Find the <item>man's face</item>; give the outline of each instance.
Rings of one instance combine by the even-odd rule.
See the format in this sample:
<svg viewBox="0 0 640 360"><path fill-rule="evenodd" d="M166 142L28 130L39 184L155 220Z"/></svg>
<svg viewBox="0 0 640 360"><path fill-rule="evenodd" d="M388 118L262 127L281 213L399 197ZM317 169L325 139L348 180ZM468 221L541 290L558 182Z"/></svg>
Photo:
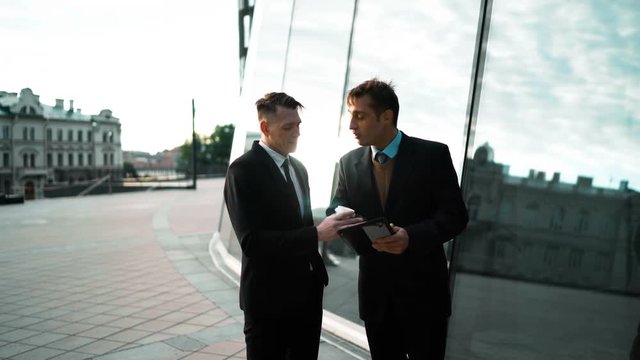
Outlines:
<svg viewBox="0 0 640 360"><path fill-rule="evenodd" d="M388 126L385 126L382 114L377 115L371 105L371 100L368 94L359 98L352 98L349 103L348 110L351 115L350 128L360 146L365 146L373 145L381 148L387 145L385 140L388 136Z"/></svg>
<svg viewBox="0 0 640 360"><path fill-rule="evenodd" d="M264 140L267 145L279 153L286 156L290 153L295 152L300 131L301 120L299 115L297 109L293 109L277 106L276 114L268 121L261 121L261 129L264 135Z"/></svg>

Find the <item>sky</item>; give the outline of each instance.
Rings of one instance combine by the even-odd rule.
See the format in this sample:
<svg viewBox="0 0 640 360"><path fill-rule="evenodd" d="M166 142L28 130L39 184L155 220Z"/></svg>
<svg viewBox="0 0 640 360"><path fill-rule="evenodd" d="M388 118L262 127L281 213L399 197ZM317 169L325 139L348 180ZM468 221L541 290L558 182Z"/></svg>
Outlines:
<svg viewBox="0 0 640 360"><path fill-rule="evenodd" d="M98 1L60 0L0 0L0 31L4 37L0 61L0 91L19 93L22 88L31 88L45 105L54 105L56 98L64 99L67 108L71 98L83 114L97 114L103 109L110 109L120 120L122 131L122 149L154 153L178 146L191 138L191 98L196 102L196 133L210 135L216 126L234 122L233 115L239 93L237 1L208 1L120 0Z"/></svg>
<svg viewBox="0 0 640 360"><path fill-rule="evenodd" d="M599 1L595 0L527 0L522 2L494 1L480 106L472 145L467 157L486 142L494 149L495 161L507 165L512 176L527 177L530 170L544 171L548 181L558 171L562 182L575 184L578 176L592 177L594 186L618 189L620 181L627 180L633 189L640 189L640 167L637 160L640 149L640 10L636 0ZM464 155L466 115L480 1L455 0L377 0L359 2L347 89L371 77L394 81L400 102L399 128L409 135L442 142L449 146L454 163L460 176ZM244 89L247 109L251 100L268 90L281 87L304 104L302 132L296 155L306 163L311 175L312 198L325 199L330 187L331 161L318 161L318 148L337 149L329 157L336 158L357 145L348 128L348 115L343 108L341 132L336 144L326 145L326 138L335 139L337 130L334 124L339 117L353 1L325 0L321 5L312 1L297 1L289 44L288 21L274 21L291 17L290 0L274 1L257 4ZM250 119L247 129L256 130L256 124ZM260 5L265 14L260 18Z"/></svg>

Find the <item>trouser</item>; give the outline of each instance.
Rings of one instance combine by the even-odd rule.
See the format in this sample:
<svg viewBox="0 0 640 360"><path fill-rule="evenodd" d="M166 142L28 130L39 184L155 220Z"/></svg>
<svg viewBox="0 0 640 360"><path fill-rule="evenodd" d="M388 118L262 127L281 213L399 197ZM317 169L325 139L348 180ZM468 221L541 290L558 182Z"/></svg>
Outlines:
<svg viewBox="0 0 640 360"><path fill-rule="evenodd" d="M323 287L319 284L318 294L312 298L314 303L309 305L309 312L292 316L285 316L274 318L253 317L245 313L245 321L244 330L247 356L247 360L316 360L318 356L322 319L322 297Z"/></svg>
<svg viewBox="0 0 640 360"><path fill-rule="evenodd" d="M372 360L443 360L445 355L448 317L434 316L411 316L402 318L391 316L381 321L364 321Z"/></svg>

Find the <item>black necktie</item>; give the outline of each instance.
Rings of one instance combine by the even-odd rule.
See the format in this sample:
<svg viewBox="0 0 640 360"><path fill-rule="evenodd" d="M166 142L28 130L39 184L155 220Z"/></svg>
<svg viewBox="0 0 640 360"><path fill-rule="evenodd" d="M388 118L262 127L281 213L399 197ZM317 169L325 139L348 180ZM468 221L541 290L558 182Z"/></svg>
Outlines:
<svg viewBox="0 0 640 360"><path fill-rule="evenodd" d="M298 199L294 184L289 171L289 160L290 159L286 158L282 165L282 167L284 171L289 190L296 200L296 203L298 204L298 208L299 210L299 206Z"/></svg>
<svg viewBox="0 0 640 360"><path fill-rule="evenodd" d="M381 151L380 151L375 155L375 159L378 163L383 164L389 159L388 155L387 155Z"/></svg>

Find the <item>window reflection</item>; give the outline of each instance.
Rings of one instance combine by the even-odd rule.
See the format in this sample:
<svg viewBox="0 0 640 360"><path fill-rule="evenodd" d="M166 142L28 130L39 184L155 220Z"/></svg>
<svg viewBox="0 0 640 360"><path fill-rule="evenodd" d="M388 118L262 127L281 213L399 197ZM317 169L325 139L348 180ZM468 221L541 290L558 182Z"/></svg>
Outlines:
<svg viewBox="0 0 640 360"><path fill-rule="evenodd" d="M466 232L456 240L459 252L455 262L454 304L448 343L448 359L512 358L517 359L626 359L640 319L636 309L640 307L640 255L634 245L640 223L640 170L633 164L640 149L640 122L637 105L640 88L640 9L631 0L612 4L590 1L570 1L561 3L546 1L511 2L494 0L482 93L476 127L476 142L482 144L466 162L465 197L470 210L475 213Z"/></svg>

